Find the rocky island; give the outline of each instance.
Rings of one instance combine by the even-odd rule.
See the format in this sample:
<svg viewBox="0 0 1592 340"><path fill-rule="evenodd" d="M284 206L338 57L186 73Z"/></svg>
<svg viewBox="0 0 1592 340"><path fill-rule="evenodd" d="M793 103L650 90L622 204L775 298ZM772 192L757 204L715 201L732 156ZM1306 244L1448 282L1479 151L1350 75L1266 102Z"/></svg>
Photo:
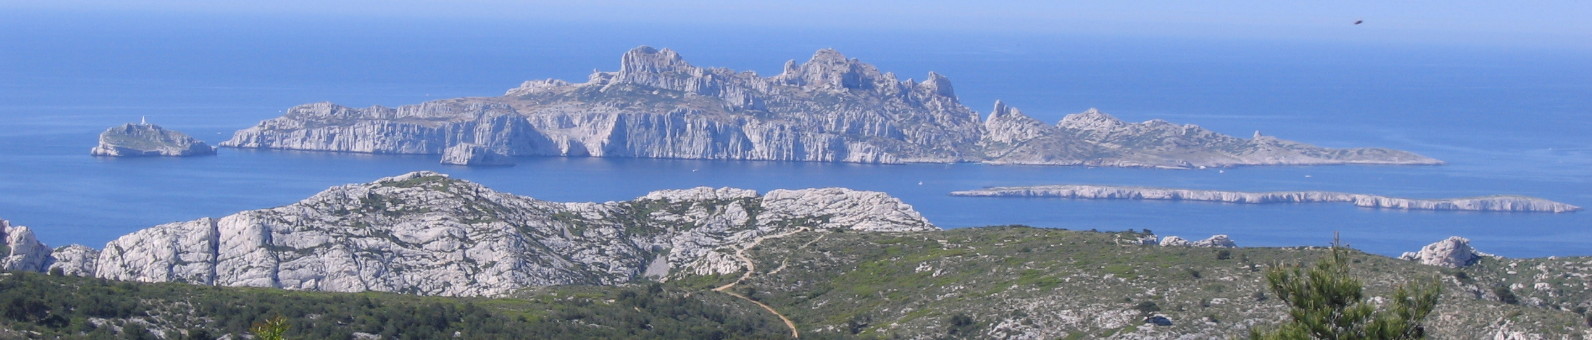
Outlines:
<svg viewBox="0 0 1592 340"><path fill-rule="evenodd" d="M199 140L177 131L168 130L156 125L141 122L136 124L130 123L110 128L100 134L98 145L91 150L91 155L98 156L124 157L131 156L192 156L215 155L216 149Z"/></svg>
<svg viewBox="0 0 1592 340"><path fill-rule="evenodd" d="M1132 124L1093 109L1066 117L1056 124L1044 124L999 101L987 118L960 103L948 78L931 72L922 80L904 79L830 49L820 50L805 62L788 61L780 74L765 78L754 73L690 65L675 51L642 46L623 54L618 71L594 72L582 84L552 79L526 82L501 96L446 99L393 108L378 106L355 108L319 102L292 107L282 116L239 131L221 145L226 147L408 154L441 154L460 144L474 144L512 156L615 157L880 163L971 163L1185 168L1254 165L1380 164L1431 165L1443 162L1409 152L1378 148L1328 149L1257 134L1252 138L1231 137L1192 125L1180 125L1158 120Z"/></svg>
<svg viewBox="0 0 1592 340"><path fill-rule="evenodd" d="M1577 206L1534 197L1500 195L1477 197L1437 199L1413 199L1361 194L1315 191L1250 192L1100 185L1043 185L1036 186L994 187L982 189L951 192L952 196L987 197L1045 197L1087 199L1126 199L1199 201L1247 204L1336 202L1353 204L1360 207L1414 210L1513 212L1540 212L1565 213L1582 210Z"/></svg>

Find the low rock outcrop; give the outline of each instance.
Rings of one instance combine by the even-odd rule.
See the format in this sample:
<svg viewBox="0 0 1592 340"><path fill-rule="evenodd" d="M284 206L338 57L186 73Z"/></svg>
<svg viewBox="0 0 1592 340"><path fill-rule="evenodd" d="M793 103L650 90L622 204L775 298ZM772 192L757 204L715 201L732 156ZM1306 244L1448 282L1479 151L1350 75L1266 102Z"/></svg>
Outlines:
<svg viewBox="0 0 1592 340"><path fill-rule="evenodd" d="M1416 261L1423 264L1453 268L1468 267L1487 255L1477 251L1469 245L1469 239L1457 236L1452 236L1446 239L1427 245L1417 252L1406 252L1399 257L1405 260Z"/></svg>
<svg viewBox="0 0 1592 340"><path fill-rule="evenodd" d="M1162 246L1202 247L1213 248L1236 248L1238 244L1230 239L1228 235L1221 234L1214 235L1206 239L1197 241L1192 241L1176 236L1167 236L1157 243Z"/></svg>
<svg viewBox="0 0 1592 340"><path fill-rule="evenodd" d="M507 166L515 164L513 159L507 155L496 151L481 145L466 143L462 143L445 149L440 163L450 165L479 166Z"/></svg>
<svg viewBox="0 0 1592 340"><path fill-rule="evenodd" d="M98 145L91 150L91 154L95 156L125 157L132 156L190 156L213 155L217 152L215 148L199 140L177 131L165 129L157 125L142 123L137 124L130 123L108 129L100 134Z"/></svg>
<svg viewBox="0 0 1592 340"><path fill-rule="evenodd" d="M398 107L351 108L328 103L305 104L289 109L286 114L240 131L220 145L229 147L436 155L462 143L476 144L512 156L618 157L883 163L932 162L1158 167L1344 164L1442 164L1436 160L1408 152L1376 148L1330 149L1261 136L1251 139L1223 135L1191 125L1177 125L1160 120L1129 124L1095 110L1068 116L1055 125L1046 125L999 101L987 119L960 103L948 78L931 71L922 81L903 79L830 49L820 50L805 62L790 61L774 76L691 65L673 50L641 46L622 55L618 71L592 73L583 84L554 79L528 81L499 97L455 98Z"/></svg>
<svg viewBox="0 0 1592 340"><path fill-rule="evenodd" d="M64 275L87 276L93 276L96 270L95 265L100 254L100 251L86 246L74 244L57 248L52 252L53 264L52 262L46 270L53 273L58 270Z"/></svg>
<svg viewBox="0 0 1592 340"><path fill-rule="evenodd" d="M298 203L276 208L247 211L223 217L164 224L127 235L108 243L93 264L73 264L75 273L91 267L95 276L108 279L331 291L378 291L451 296L492 296L531 286L576 284L611 285L641 278L651 269L654 275L667 278L667 273L732 273L741 269L731 250L758 237L800 230L888 232L938 230L908 205L883 193L836 189L774 190L762 195L750 190L701 188L655 192L632 201L597 203L565 203L544 201L493 191L477 184L430 172L417 172L367 183L334 187Z"/></svg>
<svg viewBox="0 0 1592 340"><path fill-rule="evenodd" d="M1247 204L1336 202L1353 204L1360 207L1414 210L1516 212L1540 212L1563 213L1579 211L1582 207L1539 198L1505 195L1441 199L1413 199L1361 194L1315 191L1265 192L1245 192L1144 187L1090 185L1044 185L1040 186L998 187L952 192L952 196L987 197L1048 197L1082 199L1120 199L1198 201Z"/></svg>

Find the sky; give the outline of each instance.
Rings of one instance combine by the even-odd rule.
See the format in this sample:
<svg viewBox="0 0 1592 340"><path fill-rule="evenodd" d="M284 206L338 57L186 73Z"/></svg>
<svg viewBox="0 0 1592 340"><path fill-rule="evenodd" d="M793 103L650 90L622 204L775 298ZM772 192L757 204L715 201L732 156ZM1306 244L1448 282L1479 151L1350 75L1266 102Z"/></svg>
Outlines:
<svg viewBox="0 0 1592 340"><path fill-rule="evenodd" d="M1368 40L1399 44L1415 42L1476 45L1558 47L1582 50L1592 49L1592 11L1592 0L1553 0L1522 2L1474 1L1370 1L1362 0L1319 2L1268 1L1003 1L985 4L962 0L876 1L835 0L769 1L685 1L675 0L629 1L602 0L570 1L459 0L453 1L377 0L326 1L316 0L236 1L151 0L137 1L57 0L0 0L0 18L37 12L81 11L85 12L195 14L223 17L288 16L328 19L522 21L561 23L645 25L694 25L796 29L813 28L831 29L986 32L1036 34L1110 35L1164 37L1312 40Z"/></svg>

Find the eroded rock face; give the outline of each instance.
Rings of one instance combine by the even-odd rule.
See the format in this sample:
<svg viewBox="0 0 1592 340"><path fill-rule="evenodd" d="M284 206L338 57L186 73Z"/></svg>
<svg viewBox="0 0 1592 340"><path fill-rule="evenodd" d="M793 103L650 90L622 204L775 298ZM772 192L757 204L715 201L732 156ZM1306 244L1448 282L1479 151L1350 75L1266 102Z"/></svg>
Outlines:
<svg viewBox="0 0 1592 340"><path fill-rule="evenodd" d="M130 123L108 129L100 134L98 145L91 150L91 155L116 157L131 156L188 156L215 155L215 149L204 142L177 131L168 130L154 124L134 124Z"/></svg>
<svg viewBox="0 0 1592 340"><path fill-rule="evenodd" d="M444 150L441 161L442 164L472 166L506 166L515 164L512 158L500 152L481 145L467 143L463 143Z"/></svg>
<svg viewBox="0 0 1592 340"><path fill-rule="evenodd" d="M58 248L53 251L51 257L55 260L46 270L52 272L59 269L63 275L85 276L94 276L95 272L95 264L101 251L86 246L74 244Z"/></svg>
<svg viewBox="0 0 1592 340"><path fill-rule="evenodd" d="M1419 262L1423 264L1453 268L1465 267L1473 264L1485 255L1477 251L1469 245L1469 239L1457 236L1452 236L1446 239L1427 245L1417 252L1406 252L1399 258Z"/></svg>
<svg viewBox="0 0 1592 340"><path fill-rule="evenodd" d="M0 220L0 239L3 239L5 248L4 257L0 257L0 269L9 270L42 271L49 266L52 260L50 255L51 250L38 240L34 234L27 226L11 226L8 221Z"/></svg>
<svg viewBox="0 0 1592 340"><path fill-rule="evenodd" d="M999 102L987 120L959 102L948 78L932 72L922 81L906 80L830 49L820 50L805 62L787 61L781 73L772 77L689 64L675 51L641 46L624 54L617 72L594 72L583 84L551 79L526 82L498 97L448 99L398 107L349 108L329 103L306 104L289 109L285 115L238 132L221 146L231 147L416 154L439 154L460 143L476 144L512 156L572 156L881 163L934 162L1162 167L1298 164L1439 164L1436 160L1401 151L1382 149L1327 149L1262 136L1246 139L1222 135L1190 125L1175 125L1161 121L1127 123L1095 110L1069 116L1056 125L1047 125Z"/></svg>
<svg viewBox="0 0 1592 340"><path fill-rule="evenodd" d="M882 193L837 189L778 190L760 196L752 190L700 188L654 192L632 201L597 203L549 202L493 191L479 185L429 172L418 172L362 184L334 187L301 202L278 208L248 211L224 217L166 224L139 231L113 241L99 254L94 274L102 278L156 282L173 281L226 286L252 286L325 291L382 291L430 295L465 296L499 295L522 287L567 284L616 284L640 278L650 269L667 273L731 273L742 269L732 255L734 248L760 237L799 230L914 231L937 230L911 207Z"/></svg>

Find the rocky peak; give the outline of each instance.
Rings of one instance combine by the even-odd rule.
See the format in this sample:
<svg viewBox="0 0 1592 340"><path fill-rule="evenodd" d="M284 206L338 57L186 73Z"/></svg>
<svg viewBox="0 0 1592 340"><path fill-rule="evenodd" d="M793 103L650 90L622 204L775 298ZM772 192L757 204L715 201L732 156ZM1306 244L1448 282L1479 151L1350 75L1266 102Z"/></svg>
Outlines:
<svg viewBox="0 0 1592 340"><path fill-rule="evenodd" d="M921 85L932 94L944 98L948 98L955 102L956 98L953 87L949 79L942 75L935 72L931 71L926 79Z"/></svg>
<svg viewBox="0 0 1592 340"><path fill-rule="evenodd" d="M1093 107L1081 113L1071 114L1063 118L1058 124L1059 127L1072 129L1098 131L1107 131L1117 129L1129 124L1113 116L1101 112Z"/></svg>
<svg viewBox="0 0 1592 340"><path fill-rule="evenodd" d="M1469 239L1457 236L1452 236L1446 239L1427 245L1417 252L1405 252L1400 258L1406 260L1416 261L1423 264L1453 268L1465 267L1473 264L1486 254L1477 251L1469 245Z"/></svg>
<svg viewBox="0 0 1592 340"><path fill-rule="evenodd" d="M987 133L986 138L990 141L1002 143L1013 143L1032 139L1049 133L1053 128L1035 119L1025 115L1015 108L1006 105L1003 101L997 100L991 112L985 121L984 126Z"/></svg>
<svg viewBox="0 0 1592 340"><path fill-rule="evenodd" d="M0 252L0 269L9 270L42 271L52 263L51 250L38 240L35 235L27 226L11 226L8 221L0 220L0 239L5 247L4 252Z"/></svg>
<svg viewBox="0 0 1592 340"><path fill-rule="evenodd" d="M687 72L696 68L689 64L675 51L665 48L660 50L647 46L639 46L625 53L621 58L620 77L632 76L637 73L648 73L657 74L664 73Z"/></svg>
<svg viewBox="0 0 1592 340"><path fill-rule="evenodd" d="M854 59L849 59L834 49L820 49L807 62L799 64L787 62L783 73L773 78L778 83L827 90L874 90L895 85L893 77L887 77L873 66Z"/></svg>

